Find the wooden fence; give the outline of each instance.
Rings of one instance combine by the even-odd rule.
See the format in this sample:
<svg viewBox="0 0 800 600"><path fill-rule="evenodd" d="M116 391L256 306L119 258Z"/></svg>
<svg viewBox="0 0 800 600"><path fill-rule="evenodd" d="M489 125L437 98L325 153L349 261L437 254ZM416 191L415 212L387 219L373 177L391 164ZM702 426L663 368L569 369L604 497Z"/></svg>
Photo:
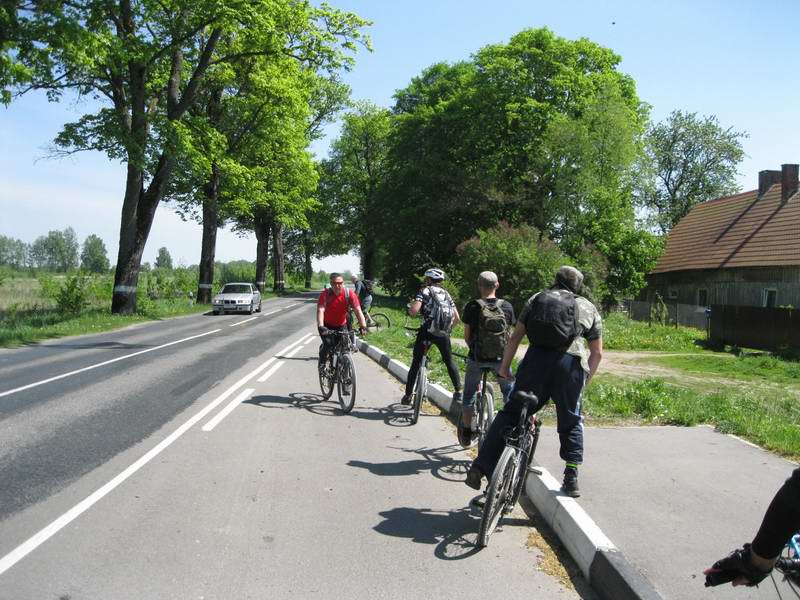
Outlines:
<svg viewBox="0 0 800 600"><path fill-rule="evenodd" d="M713 342L749 348L768 350L800 349L800 310L796 309L754 307L750 306L712 305L710 321L710 337Z"/></svg>

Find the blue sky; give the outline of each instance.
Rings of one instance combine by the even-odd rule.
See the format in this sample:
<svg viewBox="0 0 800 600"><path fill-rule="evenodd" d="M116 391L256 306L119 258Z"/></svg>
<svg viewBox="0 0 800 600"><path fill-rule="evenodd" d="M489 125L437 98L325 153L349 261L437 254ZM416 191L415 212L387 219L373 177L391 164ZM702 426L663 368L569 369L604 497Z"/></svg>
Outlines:
<svg viewBox="0 0 800 600"><path fill-rule="evenodd" d="M523 28L546 26L564 38L586 37L615 51L623 58L620 69L635 78L639 97L651 105L653 120L663 120L674 108L717 116L722 124L750 133L743 145L747 156L740 166L739 182L743 189L755 189L758 170L779 168L780 164L800 162L800 119L797 110L800 85L796 72L796 30L800 15L800 3L789 1L698 0L692 1L531 1L379 0L330 0L333 5L374 21L370 31L375 52L359 52L354 70L346 75L354 97L390 107L393 93L434 62L464 60L483 45L504 42ZM50 230L73 226L81 241L92 232L103 237L113 264L116 254L125 168L94 152L60 160L45 160L47 146L64 122L78 118L82 107L70 101L50 105L42 95L33 94L0 111L0 234L30 241ZM176 262L189 264L198 262L201 232L198 224L183 222L164 204L159 208L143 259L152 262L160 246L167 246ZM255 241L251 238L240 239L228 231L219 236L217 255L220 260L255 259ZM358 267L356 258L327 259L320 265L327 270ZM326 154L328 139L314 145L317 155ZM339 128L331 125L328 136L334 136Z"/></svg>

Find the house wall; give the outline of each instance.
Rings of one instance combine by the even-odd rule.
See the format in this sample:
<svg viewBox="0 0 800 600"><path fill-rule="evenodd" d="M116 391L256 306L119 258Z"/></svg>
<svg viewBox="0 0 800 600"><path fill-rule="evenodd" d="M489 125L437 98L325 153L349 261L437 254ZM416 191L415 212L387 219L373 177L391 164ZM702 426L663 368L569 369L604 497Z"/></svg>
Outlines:
<svg viewBox="0 0 800 600"><path fill-rule="evenodd" d="M765 289L776 289L776 306L792 306L800 309L800 266L784 267L720 269L714 270L698 270L651 274L647 276L648 285L640 295L640 299L652 302L657 291L664 300L686 304L698 304L698 289L707 289L707 305L716 304L739 306L764 306Z"/></svg>

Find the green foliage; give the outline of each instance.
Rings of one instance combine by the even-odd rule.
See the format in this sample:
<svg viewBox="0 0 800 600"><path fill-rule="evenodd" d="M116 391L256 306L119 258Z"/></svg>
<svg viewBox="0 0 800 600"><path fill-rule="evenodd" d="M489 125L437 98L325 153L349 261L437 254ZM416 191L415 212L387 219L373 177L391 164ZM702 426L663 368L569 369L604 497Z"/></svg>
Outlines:
<svg viewBox="0 0 800 600"><path fill-rule="evenodd" d="M155 269L163 269L170 270L173 268L171 255L166 247L161 247L158 251L157 257L155 261Z"/></svg>
<svg viewBox="0 0 800 600"><path fill-rule="evenodd" d="M603 345L605 349L612 350L690 352L700 352L706 339L705 332L689 327L669 327L654 323L650 325L645 322L633 321L625 313L613 312L604 317Z"/></svg>
<svg viewBox="0 0 800 600"><path fill-rule="evenodd" d="M484 231L478 231L477 236L461 244L457 250L461 278L460 299L466 299L477 297L476 283L478 274L485 270L491 270L497 273L500 284L499 295L511 301L518 312L530 296L553 283L555 273L560 266L569 262L559 248L539 231L528 225L513 227L501 222L498 226Z"/></svg>
<svg viewBox="0 0 800 600"><path fill-rule="evenodd" d="M73 314L77 314L85 307L87 298L86 282L86 278L79 274L74 274L67 277L63 283L61 284L55 297L57 307L61 312Z"/></svg>
<svg viewBox="0 0 800 600"><path fill-rule="evenodd" d="M9 267L17 270L22 269L29 264L29 256L30 248L24 241L0 235L0 267Z"/></svg>
<svg viewBox="0 0 800 600"><path fill-rule="evenodd" d="M641 204L653 212L653 221L665 234L697 203L734 193L739 189L736 180L737 166L744 156L741 140L748 137L746 133L721 126L716 116L700 117L696 114L676 110L663 122L651 127L647 135L647 155L639 170L638 191Z"/></svg>
<svg viewBox="0 0 800 600"><path fill-rule="evenodd" d="M30 249L30 261L32 265L53 271L66 272L78 268L78 251L79 247L76 234L73 228L69 227L62 231L55 230L50 232L45 236L41 236L35 240Z"/></svg>
<svg viewBox="0 0 800 600"><path fill-rule="evenodd" d="M93 273L106 273L109 269L109 262L105 245L103 241L99 236L92 234L87 237L84 242L81 254L81 267L86 271Z"/></svg>
<svg viewBox="0 0 800 600"><path fill-rule="evenodd" d="M729 379L767 383L778 383L786 385L800 385L800 361L794 360L788 360L769 354L753 355L741 354L735 358L728 354L721 355L705 355L688 357L684 356L657 356L648 358L647 362L657 364L691 373L706 374Z"/></svg>
<svg viewBox="0 0 800 600"><path fill-rule="evenodd" d="M215 269L215 288L220 287L225 284L231 282L255 282L255 263L246 261L233 261L221 265L221 268Z"/></svg>

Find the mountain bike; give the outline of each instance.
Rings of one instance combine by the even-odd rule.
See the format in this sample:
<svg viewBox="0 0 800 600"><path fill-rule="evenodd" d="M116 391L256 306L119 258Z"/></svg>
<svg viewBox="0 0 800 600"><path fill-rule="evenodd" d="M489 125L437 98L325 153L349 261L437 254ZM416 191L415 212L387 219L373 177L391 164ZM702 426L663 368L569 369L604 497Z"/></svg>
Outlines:
<svg viewBox="0 0 800 600"><path fill-rule="evenodd" d="M505 448L495 468L485 495L485 500L478 538L478 547L487 547L489 539L503 516L511 512L516 504L523 488L527 473L538 443L541 425L534 412L538 405L538 399L534 394L520 391L514 391L515 398L524 401L517 426L510 429L505 435Z"/></svg>
<svg viewBox="0 0 800 600"><path fill-rule="evenodd" d="M329 399L333 393L334 385L337 389L338 397L342 411L346 414L350 412L354 405L356 394L356 370L351 354L357 351L354 332L345 330L341 331L331 330L325 335L335 336L335 343L333 349L329 352L325 363L318 362L318 370L320 386L324 400Z"/></svg>
<svg viewBox="0 0 800 600"><path fill-rule="evenodd" d="M410 422L412 425L417 424L422 402L427 393L428 378L427 375L427 365L429 358L429 352L433 344L430 340L424 340L422 348L422 358L412 392L412 412ZM421 328L404 325L404 329L408 331L418 332Z"/></svg>
<svg viewBox="0 0 800 600"><path fill-rule="evenodd" d="M364 311L364 315L367 323L368 328L372 328L378 331L387 329L391 326L391 322L389 318L386 314L379 312Z"/></svg>
<svg viewBox="0 0 800 600"><path fill-rule="evenodd" d="M481 367L482 376L479 384L475 406L475 414L477 418L478 448L482 444L490 427L495 415L495 402L493 386L488 380L489 373L494 372L494 367Z"/></svg>

